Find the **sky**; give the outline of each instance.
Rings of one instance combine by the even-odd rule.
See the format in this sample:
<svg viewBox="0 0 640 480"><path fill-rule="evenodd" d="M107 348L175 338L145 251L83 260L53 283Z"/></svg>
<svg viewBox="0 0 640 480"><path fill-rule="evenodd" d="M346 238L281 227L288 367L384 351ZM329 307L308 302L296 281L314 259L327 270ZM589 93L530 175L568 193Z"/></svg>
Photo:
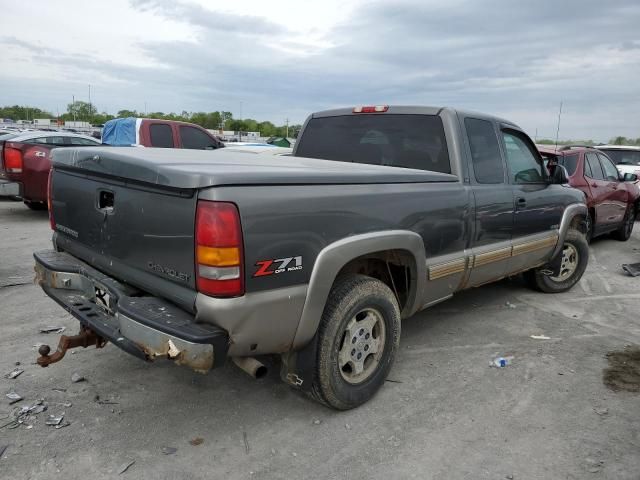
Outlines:
<svg viewBox="0 0 640 480"><path fill-rule="evenodd" d="M607 140L614 136L640 137L640 0L550 0L527 1L495 0L353 0L245 0L241 2L194 0L112 0L100 2L73 0L33 0L20 2L3 0L0 21L0 105L29 105L63 113L72 99L88 101L88 95L99 110L114 114L121 109L170 112L227 110L239 117L263 121L300 123L313 111L343 106L386 104L447 106L499 115L520 125L534 138L555 138L560 101L564 103L559 138Z"/></svg>

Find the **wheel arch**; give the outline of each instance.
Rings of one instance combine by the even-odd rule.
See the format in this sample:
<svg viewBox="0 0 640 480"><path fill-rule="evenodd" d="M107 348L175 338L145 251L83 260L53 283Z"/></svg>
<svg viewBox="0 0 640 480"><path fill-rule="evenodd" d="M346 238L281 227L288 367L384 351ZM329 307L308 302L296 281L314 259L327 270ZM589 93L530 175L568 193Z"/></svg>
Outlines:
<svg viewBox="0 0 640 480"><path fill-rule="evenodd" d="M362 273L362 267L370 262L389 262L395 264L393 259L397 259L400 265L409 268L411 275L411 280L401 306L401 314L404 318L416 312L419 308L426 282L426 262L424 245L421 236L414 232L403 230L391 230L356 235L339 240L327 246L319 253L312 271L307 294L298 327L293 342L292 349L298 349L304 346L316 333L328 296L336 278L343 273ZM369 276L385 280L374 274Z"/></svg>
<svg viewBox="0 0 640 480"><path fill-rule="evenodd" d="M584 223L589 213L586 204L582 203L575 203L567 206L564 210L558 232L559 237L556 246L551 255L551 259L555 258L562 249L567 233L570 228L576 228L584 233Z"/></svg>

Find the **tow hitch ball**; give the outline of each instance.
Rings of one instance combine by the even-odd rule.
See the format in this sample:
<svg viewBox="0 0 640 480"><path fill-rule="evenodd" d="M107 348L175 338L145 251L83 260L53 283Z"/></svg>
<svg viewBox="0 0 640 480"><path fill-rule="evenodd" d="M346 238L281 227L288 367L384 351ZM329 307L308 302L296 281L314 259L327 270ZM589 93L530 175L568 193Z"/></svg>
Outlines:
<svg viewBox="0 0 640 480"><path fill-rule="evenodd" d="M108 342L89 328L82 326L78 334L73 336L61 335L56 352L49 356L51 349L49 345L41 345L38 350L39 356L36 362L43 367L47 367L49 364L58 362L64 357L68 349L79 347L85 348L94 344L96 348L102 348Z"/></svg>

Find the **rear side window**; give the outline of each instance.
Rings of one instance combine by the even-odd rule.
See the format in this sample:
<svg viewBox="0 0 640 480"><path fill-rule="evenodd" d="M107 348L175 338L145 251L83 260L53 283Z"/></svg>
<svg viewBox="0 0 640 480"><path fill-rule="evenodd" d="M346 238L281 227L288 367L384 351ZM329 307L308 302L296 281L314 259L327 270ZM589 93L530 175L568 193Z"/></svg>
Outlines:
<svg viewBox="0 0 640 480"><path fill-rule="evenodd" d="M600 180L604 180L605 178L601 167L596 154L594 153L586 153L585 155L586 161L589 167L590 173L589 177L593 179Z"/></svg>
<svg viewBox="0 0 640 480"><path fill-rule="evenodd" d="M572 154L568 155L562 156L558 158L558 163L564 166L567 171L568 175L570 176L574 175L577 169L579 154Z"/></svg>
<svg viewBox="0 0 640 480"><path fill-rule="evenodd" d="M640 150L622 150L606 149L602 149L616 164L629 165L640 165Z"/></svg>
<svg viewBox="0 0 640 480"><path fill-rule="evenodd" d="M619 181L619 174L617 169L611 161L606 156L602 154L598 154L603 170L607 180L612 181Z"/></svg>
<svg viewBox="0 0 640 480"><path fill-rule="evenodd" d="M493 124L489 121L471 118L466 118L464 122L469 141L475 177L478 183L489 184L493 184L504 183L504 170L497 137Z"/></svg>
<svg viewBox="0 0 640 480"><path fill-rule="evenodd" d="M173 135L171 126L166 124L151 124L149 128L150 133L151 145L152 147L161 148L174 148Z"/></svg>
<svg viewBox="0 0 640 480"><path fill-rule="evenodd" d="M449 157L442 121L438 116L428 115L379 114L359 114L330 117L313 118L309 121L297 146L296 156L330 160L417 169L446 173L451 173Z"/></svg>
<svg viewBox="0 0 640 480"><path fill-rule="evenodd" d="M507 162L510 172L512 181L517 184L528 183L540 183L544 181L542 174L542 166L537 153L534 153L533 146L529 145L524 136L519 133L511 131L503 131L502 134L506 155Z"/></svg>
<svg viewBox="0 0 640 480"><path fill-rule="evenodd" d="M179 128L182 144L182 148L189 149L209 149L216 148L217 146L213 139L204 132L196 128L188 126L180 126Z"/></svg>

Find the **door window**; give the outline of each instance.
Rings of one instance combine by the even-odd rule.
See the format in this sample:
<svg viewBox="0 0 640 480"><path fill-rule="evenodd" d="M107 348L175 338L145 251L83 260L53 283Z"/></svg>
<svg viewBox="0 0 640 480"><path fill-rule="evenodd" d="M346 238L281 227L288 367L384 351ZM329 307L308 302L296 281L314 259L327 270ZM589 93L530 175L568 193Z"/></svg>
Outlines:
<svg viewBox="0 0 640 480"><path fill-rule="evenodd" d="M540 183L545 181L542 172L542 165L538 155L520 133L509 131L503 131L502 136L505 149L507 162L510 172L512 181L517 184L530 183Z"/></svg>
<svg viewBox="0 0 640 480"><path fill-rule="evenodd" d="M87 146L92 145L94 146L98 144L94 141L88 139L76 137L70 137L69 140L70 140L70 144L76 146Z"/></svg>
<svg viewBox="0 0 640 480"><path fill-rule="evenodd" d="M605 178L601 167L596 154L594 153L585 153L586 160L586 164L588 164L590 172L589 177L596 180L604 180Z"/></svg>
<svg viewBox="0 0 640 480"><path fill-rule="evenodd" d="M497 136L493 124L489 121L471 118L466 118L464 122L469 142L476 181L483 184L493 184L504 183L504 168L500 152Z"/></svg>
<svg viewBox="0 0 640 480"><path fill-rule="evenodd" d="M152 147L161 148L174 148L174 143L172 129L170 125L164 124L151 124L149 128L150 133L151 145Z"/></svg>
<svg viewBox="0 0 640 480"><path fill-rule="evenodd" d="M605 156L601 154L598 154L606 179L610 181L619 181L619 174L617 169L609 159Z"/></svg>
<svg viewBox="0 0 640 480"><path fill-rule="evenodd" d="M190 126L180 126L179 129L182 142L182 148L189 149L214 149L218 147L215 142L211 137L201 130Z"/></svg>

